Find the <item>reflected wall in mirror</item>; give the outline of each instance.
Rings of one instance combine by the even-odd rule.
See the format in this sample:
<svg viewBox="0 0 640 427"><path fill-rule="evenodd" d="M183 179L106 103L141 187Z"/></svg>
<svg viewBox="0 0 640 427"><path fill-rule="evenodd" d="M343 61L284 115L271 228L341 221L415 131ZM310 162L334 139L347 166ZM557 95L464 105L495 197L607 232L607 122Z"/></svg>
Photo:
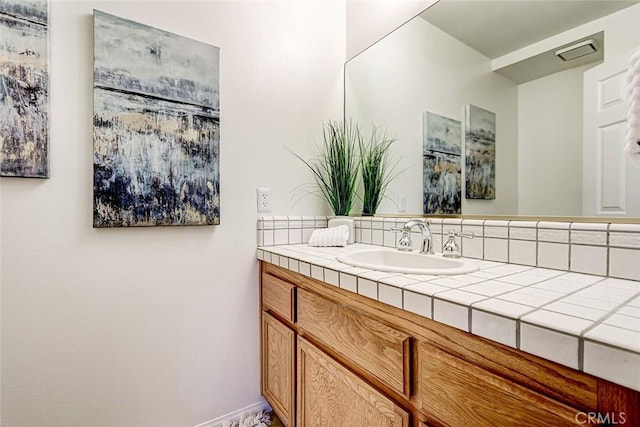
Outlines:
<svg viewBox="0 0 640 427"><path fill-rule="evenodd" d="M378 214L398 213L396 199L407 195L407 213L423 213L423 178L422 113L428 111L464 123L464 109L468 103L496 113L495 158L495 200L462 199L462 214L497 215L640 217L640 169L629 163L623 153L626 110L626 68L630 55L640 47L640 4L636 1L441 0L428 9L347 62L345 66L345 116L367 126L382 126L398 139L395 148L402 157L400 169L409 168L389 186L388 197L380 206ZM463 181L466 172L463 159Z"/></svg>

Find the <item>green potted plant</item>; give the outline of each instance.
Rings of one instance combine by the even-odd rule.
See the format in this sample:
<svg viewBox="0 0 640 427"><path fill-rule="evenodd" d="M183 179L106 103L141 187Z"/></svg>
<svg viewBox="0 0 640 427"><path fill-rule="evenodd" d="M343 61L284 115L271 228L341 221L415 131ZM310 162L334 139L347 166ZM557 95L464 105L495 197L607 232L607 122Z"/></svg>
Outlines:
<svg viewBox="0 0 640 427"><path fill-rule="evenodd" d="M356 195L358 171L358 162L357 151L361 139L359 127L351 122L330 121L323 124L323 142L318 147L317 157L307 161L291 150L285 147L290 152L305 164L312 173L316 184L322 196L329 204L335 216L348 216L351 211Z"/></svg>
<svg viewBox="0 0 640 427"><path fill-rule="evenodd" d="M372 129L370 138L366 142L363 138L359 138L359 159L363 185L363 195L362 199L363 205L362 216L371 216L375 214L385 194L388 185L401 171L396 173L395 170L398 164L399 160L393 160L391 156L391 148L396 139L389 137L386 131L382 133L375 125Z"/></svg>

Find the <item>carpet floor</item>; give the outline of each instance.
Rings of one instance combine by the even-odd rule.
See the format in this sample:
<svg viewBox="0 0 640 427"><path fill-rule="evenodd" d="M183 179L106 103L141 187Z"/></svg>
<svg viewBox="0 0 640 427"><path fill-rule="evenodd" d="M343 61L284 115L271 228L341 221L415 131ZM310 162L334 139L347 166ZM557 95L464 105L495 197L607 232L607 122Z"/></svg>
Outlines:
<svg viewBox="0 0 640 427"><path fill-rule="evenodd" d="M276 412L272 412L270 413L271 419L271 423L270 427L284 427L284 425L280 419L279 419L275 413Z"/></svg>

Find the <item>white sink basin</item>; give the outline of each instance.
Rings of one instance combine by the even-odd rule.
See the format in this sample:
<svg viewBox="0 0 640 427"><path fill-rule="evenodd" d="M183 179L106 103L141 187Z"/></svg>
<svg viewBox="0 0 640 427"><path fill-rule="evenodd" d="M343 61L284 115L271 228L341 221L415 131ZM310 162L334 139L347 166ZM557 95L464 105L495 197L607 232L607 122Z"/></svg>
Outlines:
<svg viewBox="0 0 640 427"><path fill-rule="evenodd" d="M478 264L468 260L445 258L440 254L421 254L417 252L402 252L395 249L385 249L377 248L375 249L366 249L349 251L337 256L337 260L343 263L358 267L381 271L411 274L421 274L444 275L466 274L479 270Z"/></svg>

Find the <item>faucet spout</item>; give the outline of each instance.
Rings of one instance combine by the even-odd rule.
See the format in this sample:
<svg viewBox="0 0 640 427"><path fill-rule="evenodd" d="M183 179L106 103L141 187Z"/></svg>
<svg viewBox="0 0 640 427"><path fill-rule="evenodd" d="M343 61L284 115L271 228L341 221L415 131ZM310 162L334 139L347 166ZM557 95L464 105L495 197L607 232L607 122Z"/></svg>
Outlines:
<svg viewBox="0 0 640 427"><path fill-rule="evenodd" d="M411 219L403 225L403 229L410 231L413 227L417 226L422 234L422 240L420 253L427 254L433 254L434 252L432 248L432 233L430 229L430 221L427 219L426 221L418 219Z"/></svg>

